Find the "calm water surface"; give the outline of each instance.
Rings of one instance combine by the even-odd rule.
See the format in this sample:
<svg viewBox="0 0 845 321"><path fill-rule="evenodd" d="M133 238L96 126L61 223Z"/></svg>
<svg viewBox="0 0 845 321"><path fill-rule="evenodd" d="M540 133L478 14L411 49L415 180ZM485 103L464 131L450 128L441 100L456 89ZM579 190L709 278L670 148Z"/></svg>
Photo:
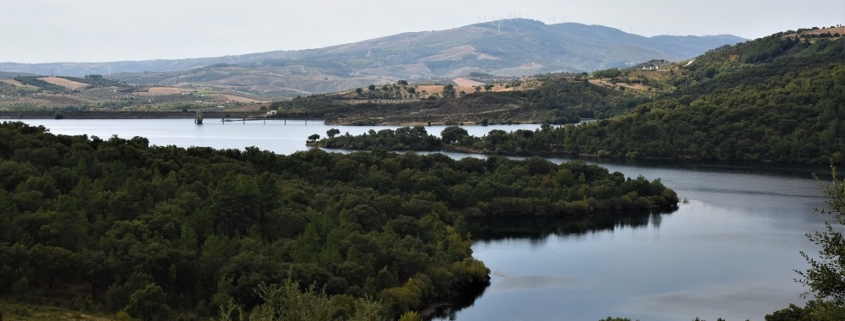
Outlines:
<svg viewBox="0 0 845 321"><path fill-rule="evenodd" d="M658 178L689 201L673 213L610 215L539 223L526 220L504 222L502 231L490 228L502 222L485 222L475 227L474 255L492 270L492 285L468 307L455 311L445 311L442 318L462 321L487 320L597 320L609 316L658 321L691 320L697 316L709 320L721 317L731 320L762 320L765 314L803 301L798 296L805 290L792 280L797 276L793 270L807 268L798 251L816 252L803 234L822 229L823 221L812 209L825 205L820 186L810 176L815 173L824 178L830 172L826 167L684 162L585 160L634 177ZM29 124L43 125L56 134L85 134L106 138L115 135L125 138L144 135L155 145L200 146L241 149L253 146L283 154L304 150L306 137L314 133L324 136L327 130L334 127L354 135L368 131L394 127L348 127L326 126L311 120L307 125L302 121L275 121L220 124L210 121L201 126L192 125L192 120L26 120ZM536 129L538 125L466 127L472 135L482 135L492 129ZM426 127L430 134L438 135L444 126ZM456 159L468 155L447 153ZM567 159L551 159L560 163Z"/></svg>

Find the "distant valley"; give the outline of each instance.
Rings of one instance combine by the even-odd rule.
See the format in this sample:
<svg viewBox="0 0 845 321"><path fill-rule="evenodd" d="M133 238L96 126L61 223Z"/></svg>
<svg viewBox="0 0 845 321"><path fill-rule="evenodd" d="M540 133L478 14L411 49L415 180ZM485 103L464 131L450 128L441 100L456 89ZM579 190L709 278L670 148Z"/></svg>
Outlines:
<svg viewBox="0 0 845 321"><path fill-rule="evenodd" d="M17 75L58 75L80 77L91 74L103 75L107 78L134 84L178 87L193 90L212 91L261 99L277 99L317 93L335 92L376 84L392 83L400 79L416 82L435 82L476 73L514 77L560 72L583 72L616 67L626 67L654 59L676 61L691 58L723 45L741 42L746 39L728 35L712 36L667 36L645 37L602 26L567 23L549 25L533 20L515 19L476 24L447 30L406 33L355 43L308 50L271 52L208 58L92 63L57 63L35 64L0 63L0 78L12 78Z"/></svg>

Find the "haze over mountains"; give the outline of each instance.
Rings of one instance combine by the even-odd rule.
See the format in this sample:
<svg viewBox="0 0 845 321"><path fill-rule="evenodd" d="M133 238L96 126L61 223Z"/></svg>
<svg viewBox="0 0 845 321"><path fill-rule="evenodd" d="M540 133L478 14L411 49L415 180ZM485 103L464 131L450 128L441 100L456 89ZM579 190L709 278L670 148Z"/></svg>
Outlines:
<svg viewBox="0 0 845 321"><path fill-rule="evenodd" d="M405 33L355 43L308 50L270 52L209 58L91 63L57 63L35 64L0 63L0 71L75 76L98 74L132 83L211 88L249 93L262 96L283 96L336 91L365 86L372 83L386 83L401 79L416 81L464 76L474 72L503 76L518 76L557 72L577 72L628 66L654 59L676 61L694 57L719 46L741 42L746 39L728 35L710 36L667 36L645 37L603 26L568 23L548 25L538 21L523 19L513 19L471 25L447 30Z"/></svg>

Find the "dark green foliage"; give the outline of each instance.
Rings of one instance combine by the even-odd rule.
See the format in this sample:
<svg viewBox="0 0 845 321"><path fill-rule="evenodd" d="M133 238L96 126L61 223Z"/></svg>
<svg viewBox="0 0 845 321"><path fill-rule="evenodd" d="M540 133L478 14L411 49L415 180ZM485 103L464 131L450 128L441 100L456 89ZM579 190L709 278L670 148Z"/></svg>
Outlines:
<svg viewBox="0 0 845 321"><path fill-rule="evenodd" d="M442 141L446 144L453 144L461 141L464 137L468 136L468 132L464 129L460 127L456 126L451 126L444 129L441 133L441 137Z"/></svg>
<svg viewBox="0 0 845 321"><path fill-rule="evenodd" d="M627 99L634 99L640 97L632 94L627 95L620 91L582 81L578 81L565 77L551 77L543 80L543 85L536 89L530 90L498 93L494 94L510 97L531 107L541 110L553 110L557 112L555 118L549 121L554 124L577 123L582 118L598 118L607 117L618 114L633 107L633 105L627 104Z"/></svg>
<svg viewBox="0 0 845 321"><path fill-rule="evenodd" d="M385 129L378 131L372 130L359 136L351 136L347 135L330 137L322 142L324 147L330 148L363 149L409 150L431 151L439 149L442 145L440 139L433 135L429 135L423 126L417 126L413 127L403 127L395 130Z"/></svg>
<svg viewBox="0 0 845 321"><path fill-rule="evenodd" d="M245 151L202 148L151 147L145 138L103 140L51 135L42 127L32 127L19 123L0 124L0 275L0 294L14 294L20 299L37 303L41 291L50 291L54 284L90 284L90 297L110 311L124 310L134 317L147 320L170 319L169 311L195 310L201 314L213 314L229 298L248 307L260 303L255 291L261 283L274 284L287 279L325 289L329 296L347 295L352 299L368 296L390 303L384 308L398 313L487 283L487 269L470 257L469 238L450 227L459 210L449 208L445 200L432 199L442 185L422 174L449 160L435 157L366 154L336 155L318 151L282 156L248 147ZM410 301L391 301L390 287L400 289L410 279L427 281L411 284L422 291ZM413 169L419 183L409 184L403 193L394 177L401 165ZM441 276L435 284L429 274Z"/></svg>
<svg viewBox="0 0 845 321"><path fill-rule="evenodd" d="M777 38L767 38L743 47L744 51L729 48L704 56L699 68L708 77L712 70L726 70L710 81L703 82L669 96L639 106L625 116L561 130L558 150L621 157L654 157L710 159L764 160L786 162L827 162L831 158L838 163L845 161L842 152L845 148L845 99L845 65L841 49L845 44L843 39L832 42L823 39L813 45ZM713 56L736 56L742 52L755 56L766 56L765 61L775 60L767 64L739 67L713 59ZM789 44L789 51L774 49L779 42ZM839 52L827 50L830 46L839 48Z"/></svg>
<svg viewBox="0 0 845 321"><path fill-rule="evenodd" d="M165 294L160 286L153 284L148 284L144 287L131 295L129 303L126 307L126 312L135 317L145 321L165 320L169 320L170 309L165 302Z"/></svg>
<svg viewBox="0 0 845 321"><path fill-rule="evenodd" d="M740 58L743 62L748 63L767 62L781 55L794 46L799 44L800 42L799 38L787 37L783 37L779 35L772 35L756 41L755 45L747 50L744 51Z"/></svg>
<svg viewBox="0 0 845 321"><path fill-rule="evenodd" d="M804 308L791 304L788 308L776 311L771 314L765 316L765 321L840 321L845 315L845 306L836 303L832 301L821 301L811 300L806 303Z"/></svg>
<svg viewBox="0 0 845 321"><path fill-rule="evenodd" d="M677 196L657 180L628 179L599 167L576 162L558 165L536 158L520 162L503 158L454 160L441 154L426 155L384 153L332 154L317 150L284 156L248 147L245 151L202 148L152 147L145 138L103 140L81 136L54 136L43 127L33 127L20 123L4 123L0 127L0 294L15 294L19 299L37 302L41 291L51 291L55 284L91 286L90 297L111 312L122 310L143 320L171 319L174 313L191 310L203 315L214 314L231 300L249 309L263 301L257 290L263 284L282 284L285 280L322 289L333 300L357 300L366 296L380 301L392 317L488 283L488 269L472 258L464 216L549 215L575 215L598 211L676 206ZM419 127L400 130L405 136L440 142ZM355 311L341 310L340 315L352 317ZM468 138L458 129L456 137Z"/></svg>
<svg viewBox="0 0 845 321"><path fill-rule="evenodd" d="M765 316L765 321L809 321L814 320L810 315L812 308L810 307L814 305L811 301L807 308L803 308L792 304L788 308L776 311L773 313Z"/></svg>
<svg viewBox="0 0 845 321"><path fill-rule="evenodd" d="M27 87L23 87L17 86L3 82L0 82L0 95L13 96L19 96L28 94L40 91L38 88Z"/></svg>
<svg viewBox="0 0 845 321"><path fill-rule="evenodd" d="M593 77L602 78L612 78L620 76L623 73L617 68L610 68L612 69L598 70L593 72Z"/></svg>
<svg viewBox="0 0 845 321"><path fill-rule="evenodd" d="M787 308L779 310L765 316L765 321L840 321L845 315L845 306L837 304L831 301L820 301L812 300L807 302L804 308L792 304Z"/></svg>
<svg viewBox="0 0 845 321"><path fill-rule="evenodd" d="M454 87L452 84L448 84L443 87L443 89L442 94L444 98L454 98L456 94L455 91Z"/></svg>
<svg viewBox="0 0 845 321"><path fill-rule="evenodd" d="M124 82L105 78L101 75L94 74L90 74L83 77L84 78L62 76L62 78L90 85L93 87L130 87Z"/></svg>

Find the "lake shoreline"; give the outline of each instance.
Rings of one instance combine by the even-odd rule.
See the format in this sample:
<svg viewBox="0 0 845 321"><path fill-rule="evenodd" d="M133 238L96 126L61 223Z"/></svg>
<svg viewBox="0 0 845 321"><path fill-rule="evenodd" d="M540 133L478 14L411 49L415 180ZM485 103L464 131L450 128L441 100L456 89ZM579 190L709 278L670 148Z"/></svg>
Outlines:
<svg viewBox="0 0 845 321"><path fill-rule="evenodd" d="M11 112L5 111L0 113L0 119L9 120L44 119L192 119L197 115L193 112L72 112L50 111L31 111ZM218 112L203 112L203 118L224 118L227 114L231 115L236 113ZM248 117L254 117L251 113Z"/></svg>
<svg viewBox="0 0 845 321"><path fill-rule="evenodd" d="M514 154L500 153L492 153L486 150L481 150L460 146L448 145L439 148L427 149L388 149L389 151L398 152L450 152L470 154L475 154L487 156L520 157L530 158L531 157L551 158L566 157L574 157L595 160L605 159L612 160L633 160L656 161L673 161L696 162L737 162L751 164L816 165L830 165L830 163L818 162L782 162L768 159L758 160L732 159L706 159L687 157L667 157L645 156L632 158L623 156L608 156L595 153L577 153L555 152L518 153ZM321 141L306 141L306 147L321 148L329 150L372 151L373 148L358 149L326 147Z"/></svg>

